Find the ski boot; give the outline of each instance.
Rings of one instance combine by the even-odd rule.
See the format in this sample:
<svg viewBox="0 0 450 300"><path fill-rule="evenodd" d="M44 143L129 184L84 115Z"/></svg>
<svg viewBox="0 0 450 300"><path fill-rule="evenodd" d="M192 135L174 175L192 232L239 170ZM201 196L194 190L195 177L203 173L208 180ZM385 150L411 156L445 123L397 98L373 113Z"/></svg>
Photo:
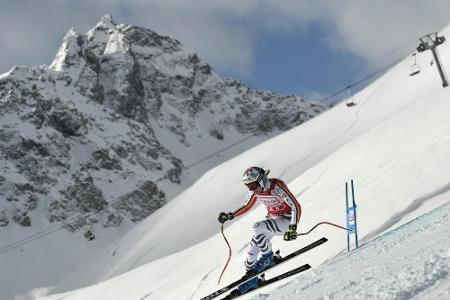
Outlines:
<svg viewBox="0 0 450 300"><path fill-rule="evenodd" d="M245 293L249 292L254 289L261 285L265 280L265 274L262 274L251 280L256 280L257 284L253 287L249 288L244 291L243 289L239 290L240 287L231 291L230 294L223 298L225 300L230 300L235 298Z"/></svg>
<svg viewBox="0 0 450 300"><path fill-rule="evenodd" d="M252 270L249 270L245 276L250 277L265 270L266 269L273 266L275 264L275 260L273 252L269 252L268 254L262 255L255 265ZM260 278L256 277L255 277L240 285L237 289L237 291L241 294L251 290L259 286L260 282L259 283Z"/></svg>
<svg viewBox="0 0 450 300"><path fill-rule="evenodd" d="M274 263L275 265L279 263L281 260L282 262L282 258L280 254L280 250L278 250L275 252L274 259Z"/></svg>
<svg viewBox="0 0 450 300"><path fill-rule="evenodd" d="M272 251L269 252L269 253L262 255L260 259L259 259L254 267L257 273L261 272L268 268L272 267L274 265L275 261L274 255Z"/></svg>

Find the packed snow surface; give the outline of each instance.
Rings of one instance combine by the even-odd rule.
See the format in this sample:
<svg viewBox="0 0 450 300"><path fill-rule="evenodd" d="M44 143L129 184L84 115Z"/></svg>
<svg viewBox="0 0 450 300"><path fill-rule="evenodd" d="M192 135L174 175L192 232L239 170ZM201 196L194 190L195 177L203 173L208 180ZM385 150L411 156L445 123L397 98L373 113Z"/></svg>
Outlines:
<svg viewBox="0 0 450 300"><path fill-rule="evenodd" d="M337 300L354 299L419 299L423 300L450 299L450 202L396 229L386 233L356 250L333 259L305 275L301 276L274 291L269 295L262 293L252 299L275 299L279 300L304 299L312 300L317 299L333 299ZM450 193L446 193L445 198L450 201Z"/></svg>

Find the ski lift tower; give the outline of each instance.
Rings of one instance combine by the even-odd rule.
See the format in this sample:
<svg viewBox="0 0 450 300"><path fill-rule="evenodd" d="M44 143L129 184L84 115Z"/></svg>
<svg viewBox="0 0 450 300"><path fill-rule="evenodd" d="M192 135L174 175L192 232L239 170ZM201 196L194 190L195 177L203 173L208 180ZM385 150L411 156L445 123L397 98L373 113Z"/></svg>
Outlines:
<svg viewBox="0 0 450 300"><path fill-rule="evenodd" d="M448 86L448 81L445 74L443 67L439 59L436 47L441 44L445 42L445 37L443 36L439 37L437 36L437 32L433 33L430 33L419 39L421 43L417 48L418 52L423 52L427 50L431 50L432 53L442 80L443 86L444 88Z"/></svg>

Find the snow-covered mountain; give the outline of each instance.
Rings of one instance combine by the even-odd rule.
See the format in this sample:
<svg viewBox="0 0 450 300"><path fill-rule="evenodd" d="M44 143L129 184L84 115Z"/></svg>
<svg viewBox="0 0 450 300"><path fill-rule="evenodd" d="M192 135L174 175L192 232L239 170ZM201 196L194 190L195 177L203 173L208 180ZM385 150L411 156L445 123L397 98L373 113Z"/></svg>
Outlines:
<svg viewBox="0 0 450 300"><path fill-rule="evenodd" d="M83 216L71 221L66 228L73 229L99 221L104 226L118 226L124 218L137 223L186 187L210 166L193 166L194 171L186 169L190 164L248 135L273 135L301 123L324 110L324 106L296 96L279 96L269 92L252 91L236 80L220 78L209 65L199 59L197 55L186 52L178 41L135 26L114 23L110 16L106 16L85 35L78 34L72 29L67 33L55 58L49 67L16 67L0 77L1 121L0 148L2 152L1 196L13 205L2 206L0 227L12 222L29 227L33 221L33 212L39 206L48 206L48 221L53 222L65 220L79 210L84 213L100 211L113 201L118 201L109 212L87 219Z"/></svg>
<svg viewBox="0 0 450 300"><path fill-rule="evenodd" d="M10 290L19 285L18 278L22 278L22 286L44 283L48 276L54 280L62 274L56 269L66 270L78 262L84 255L104 246L144 219L194 182L210 168L267 139L304 122L325 110L326 106L295 96L282 96L266 91L253 91L236 80L221 77L195 54L184 50L179 42L144 28L123 24L116 24L108 14L86 34L79 34L72 29L67 33L55 58L49 66L29 67L17 66L0 77L0 250L10 250L7 245L61 223L65 231L50 235L47 241L16 249L15 253L0 257L0 261L8 266L23 265L28 267L16 268L13 274L1 274L0 290ZM81 235L88 230L95 232L97 239L88 246ZM51 261L60 266L45 272L46 266L35 261ZM76 249L68 259L63 257L67 246ZM37 279L36 273L45 274Z"/></svg>
<svg viewBox="0 0 450 300"><path fill-rule="evenodd" d="M450 88L443 88L435 64L430 64L432 56L429 51L416 54L422 71L417 75L409 76L411 62L408 57L353 97L356 106L348 107L343 103L307 122L253 148L205 173L196 183L122 237L59 281L50 291L57 295L37 298L43 300L116 299L198 299L219 288L217 280L229 253L218 228L217 216L220 211L230 211L243 201L246 191L240 179L243 171L252 164L271 169L271 175L284 179L302 204L303 213L299 229L303 233L322 220L345 225L345 181L355 180L359 230L362 247L359 251L342 256L346 248L346 232L324 225L294 242L285 242L280 238L273 238L274 248L286 254L322 236L330 238L326 244L276 269L277 273L307 262L314 267L324 265L298 277L295 283L286 286L282 283L267 287L257 299L350 299L346 291L356 292L355 299L447 299L450 293L448 238L450 233L448 223L448 203L450 199L450 181L447 171L450 167ZM227 224L225 232L233 248L233 257L222 281L222 286L243 275L247 244L252 234L252 225L265 217L265 208L261 206ZM445 71L450 69L450 46L447 41L438 48ZM441 205L442 208L387 235L381 235ZM46 293L49 289L33 290L34 295ZM450 31L448 27L440 33L448 38ZM353 268L347 264L362 264Z"/></svg>

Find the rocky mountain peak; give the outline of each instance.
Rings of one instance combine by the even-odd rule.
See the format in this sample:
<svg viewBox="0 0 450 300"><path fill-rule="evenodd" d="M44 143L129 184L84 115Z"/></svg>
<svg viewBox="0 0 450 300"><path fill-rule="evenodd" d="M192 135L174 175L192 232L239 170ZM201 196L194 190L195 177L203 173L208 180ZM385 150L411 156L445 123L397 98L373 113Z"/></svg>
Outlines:
<svg viewBox="0 0 450 300"><path fill-rule="evenodd" d="M102 27L110 29L114 29L116 27L116 23L113 21L113 17L109 14L107 14L103 16L100 21L95 27L95 28Z"/></svg>
<svg viewBox="0 0 450 300"><path fill-rule="evenodd" d="M116 24L110 15L106 15L101 18L97 25L87 32L86 36L87 44L90 49L95 55L100 56L103 52L106 46L106 44L109 38L109 34L117 30Z"/></svg>
<svg viewBox="0 0 450 300"><path fill-rule="evenodd" d="M53 61L49 67L57 71L62 71L74 66L80 65L80 59L82 55L83 45L83 40L82 36L75 31L73 26L66 34L60 47Z"/></svg>
<svg viewBox="0 0 450 300"><path fill-rule="evenodd" d="M249 135L254 135L261 141L300 124L325 110L326 106L295 96L284 96L266 91L253 91L237 80L221 78L211 67L194 53L186 52L179 41L144 28L115 23L110 15L105 15L87 34L81 34L72 29L66 34L54 60L49 67L29 68L18 67L0 77L0 152L3 156L0 165L0 196L6 204L0 208L0 226L5 227L14 222L23 226L32 226L35 218L45 218L50 222L62 222L66 229L73 231L90 226L101 228L115 227L123 223L138 222L152 213L188 186L211 167L252 146L236 143ZM191 164L235 143L238 148L226 155L215 156L206 164Z"/></svg>

